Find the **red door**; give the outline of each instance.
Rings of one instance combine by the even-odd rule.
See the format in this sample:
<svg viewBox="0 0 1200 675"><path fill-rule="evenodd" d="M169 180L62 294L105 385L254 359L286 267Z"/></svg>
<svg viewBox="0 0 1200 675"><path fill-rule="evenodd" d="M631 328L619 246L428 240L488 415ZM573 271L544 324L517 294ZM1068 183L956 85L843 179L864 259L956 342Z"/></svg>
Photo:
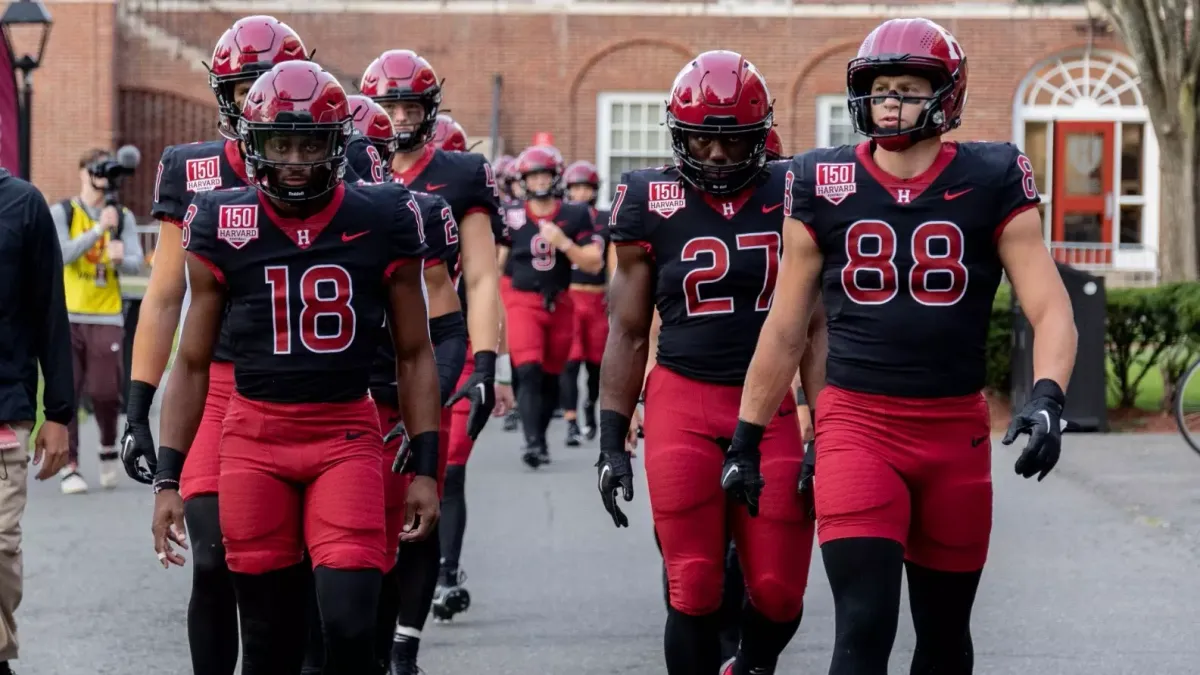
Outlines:
<svg viewBox="0 0 1200 675"><path fill-rule="evenodd" d="M1064 121L1054 123L1054 167L1052 197L1052 239L1056 261L1077 265L1106 265L1112 262L1112 226L1116 197L1113 192L1114 180L1114 124L1110 122L1078 122Z"/></svg>

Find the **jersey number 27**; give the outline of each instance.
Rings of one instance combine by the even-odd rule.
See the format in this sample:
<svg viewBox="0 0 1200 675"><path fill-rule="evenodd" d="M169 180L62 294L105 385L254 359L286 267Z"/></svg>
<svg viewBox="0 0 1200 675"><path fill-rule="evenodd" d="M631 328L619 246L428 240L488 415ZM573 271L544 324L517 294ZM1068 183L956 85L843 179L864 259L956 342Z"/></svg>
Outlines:
<svg viewBox="0 0 1200 675"><path fill-rule="evenodd" d="M734 297L713 295L709 297L702 297L702 286L720 282L731 270L730 250L723 240L715 237L698 237L688 241L682 248L681 261L692 262L699 260L701 255L706 255L712 261L708 266L692 269L684 276L683 285L687 315L726 314L736 311ZM765 257L763 288L756 300L755 311L769 311L778 274L781 238L779 232L739 233L736 238L737 250L762 249Z"/></svg>
<svg viewBox="0 0 1200 675"><path fill-rule="evenodd" d="M298 325L300 342L310 353L334 353L343 351L354 342L356 318L351 302L353 295L352 280L348 270L338 265L316 265L305 270L301 275L299 287L300 295L300 308ZM267 266L265 270L265 279L273 298L272 324L274 337L274 355L292 354L292 306L290 294L289 271L288 266ZM318 319L323 316L328 317L323 323L326 328L335 327L333 331L319 332Z"/></svg>

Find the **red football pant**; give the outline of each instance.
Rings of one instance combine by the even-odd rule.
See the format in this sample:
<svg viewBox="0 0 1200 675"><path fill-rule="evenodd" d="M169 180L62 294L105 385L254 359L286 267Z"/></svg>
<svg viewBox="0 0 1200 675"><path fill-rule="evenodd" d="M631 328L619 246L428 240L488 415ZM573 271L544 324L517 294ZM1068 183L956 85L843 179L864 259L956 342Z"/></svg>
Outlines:
<svg viewBox="0 0 1200 675"><path fill-rule="evenodd" d="M187 454L180 480L180 493L183 500L204 494L213 494L218 491L219 473L219 453L223 426L230 399L235 389L233 364L228 362L214 362L210 366L208 391L201 423Z"/></svg>
<svg viewBox="0 0 1200 675"><path fill-rule="evenodd" d="M760 499L758 516L751 519L745 507L728 502L720 484L724 455L715 438L731 439L737 423L742 387L709 384L686 378L661 366L654 367L647 382L644 427L646 472L655 529L660 541L667 572L670 603L677 611L696 616L717 612L722 602L728 529L735 541L751 604L766 618L779 622L793 620L802 609L812 550L813 524L805 515L797 490L804 449L796 419L794 398L788 396L767 428L760 446L762 475L765 483Z"/></svg>
<svg viewBox="0 0 1200 675"><path fill-rule="evenodd" d="M467 422L471 404L469 398L463 398L456 402L450 409L450 416L449 425L445 424L446 417L444 408L443 419L443 429L449 428L448 441L447 463L452 466L466 466L474 443L467 434ZM474 370L472 353L468 344L468 355L462 372L456 386L456 391L462 388Z"/></svg>
<svg viewBox="0 0 1200 675"><path fill-rule="evenodd" d="M987 557L992 519L990 419L986 401L982 393L959 397L932 399L900 398L854 392L828 386L821 392L817 406L816 437L817 455L815 493L820 543L852 537L886 538L904 544L908 561L935 570L961 572L982 570Z"/></svg>
<svg viewBox="0 0 1200 675"><path fill-rule="evenodd" d="M570 293L562 293L557 296L553 313L545 309L543 294L535 292L512 289L511 278L503 277L501 281L501 294L506 310L506 333L512 368L531 363L539 365L545 374L557 376L561 374L570 353L573 331L573 306Z"/></svg>
<svg viewBox="0 0 1200 675"><path fill-rule="evenodd" d="M376 408L369 396L349 403L283 404L248 400L235 393L230 401L220 448L219 509L228 566L235 573L262 574L301 563L306 547L314 567L387 570L385 499L381 467L382 441Z"/></svg>
<svg viewBox="0 0 1200 675"><path fill-rule="evenodd" d="M601 362L608 333L608 323L606 295L602 288L594 292L575 289L569 291L574 307L574 323L573 340L569 354L569 361L596 363Z"/></svg>

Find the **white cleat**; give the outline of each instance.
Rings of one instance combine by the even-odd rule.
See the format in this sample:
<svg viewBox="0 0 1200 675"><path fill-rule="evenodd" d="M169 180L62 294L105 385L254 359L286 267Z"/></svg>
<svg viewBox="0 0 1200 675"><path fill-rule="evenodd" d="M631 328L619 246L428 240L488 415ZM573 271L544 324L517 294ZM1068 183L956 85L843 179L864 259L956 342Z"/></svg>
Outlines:
<svg viewBox="0 0 1200 675"><path fill-rule="evenodd" d="M63 468L60 472L60 484L61 490L64 495L69 495L86 493L88 489L88 485L75 466L69 466Z"/></svg>
<svg viewBox="0 0 1200 675"><path fill-rule="evenodd" d="M103 488L112 490L117 487L119 481L118 460L100 460L100 483Z"/></svg>

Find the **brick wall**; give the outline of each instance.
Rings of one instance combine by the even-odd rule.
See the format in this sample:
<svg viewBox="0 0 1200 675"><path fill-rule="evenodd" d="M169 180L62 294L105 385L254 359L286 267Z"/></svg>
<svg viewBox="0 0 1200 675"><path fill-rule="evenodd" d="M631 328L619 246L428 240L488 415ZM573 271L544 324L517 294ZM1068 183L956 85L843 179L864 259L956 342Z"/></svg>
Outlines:
<svg viewBox="0 0 1200 675"><path fill-rule="evenodd" d="M665 91L690 54L719 47L741 51L764 72L776 101L778 127L789 150L799 150L815 142L815 96L844 92L844 67L860 41L879 19L815 19L738 17L588 16L569 14L461 15L290 13L276 15L293 26L331 71L358 74L378 52L404 46L424 54L446 80L445 105L473 136L489 135L493 75L504 76L500 133L510 150L527 144L536 130L550 130L568 158L594 159L596 98L601 91ZM114 31L115 10L111 2L82 2L52 3L56 26L44 69L38 73L35 157L35 177L51 197L74 185L74 172L58 170L60 154L72 160L84 146L113 139L113 93L117 87L159 89L197 101L212 101L202 72L135 37ZM1019 83L1033 65L1050 54L1081 45L1086 38L1073 20L959 20L944 21L969 54L971 93L961 138L1010 140L1013 97ZM237 16L215 12L147 12L141 17L205 51ZM1108 39L1098 39L1096 48L1118 47ZM115 75L114 53L122 54Z"/></svg>

